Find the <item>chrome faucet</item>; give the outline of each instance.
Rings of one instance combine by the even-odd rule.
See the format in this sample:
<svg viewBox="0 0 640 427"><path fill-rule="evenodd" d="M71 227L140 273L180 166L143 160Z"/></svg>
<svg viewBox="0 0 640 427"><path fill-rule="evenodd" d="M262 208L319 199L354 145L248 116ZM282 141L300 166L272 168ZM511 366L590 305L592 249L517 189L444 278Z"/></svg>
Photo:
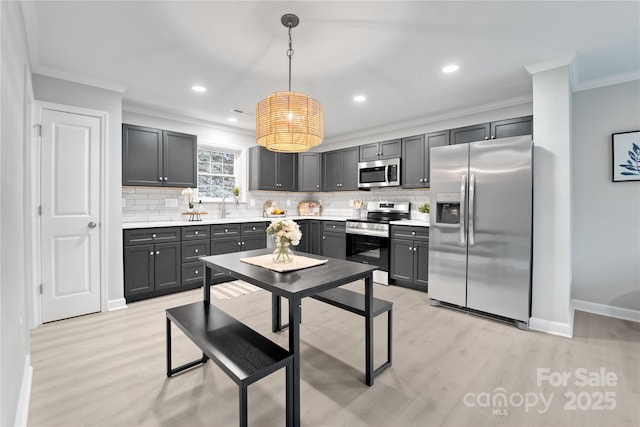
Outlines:
<svg viewBox="0 0 640 427"><path fill-rule="evenodd" d="M225 194L222 199L221 213L221 217L223 220L226 216L227 212L226 213L225 203L225 199L228 197L232 197L238 207L239 203L236 197L231 194Z"/></svg>

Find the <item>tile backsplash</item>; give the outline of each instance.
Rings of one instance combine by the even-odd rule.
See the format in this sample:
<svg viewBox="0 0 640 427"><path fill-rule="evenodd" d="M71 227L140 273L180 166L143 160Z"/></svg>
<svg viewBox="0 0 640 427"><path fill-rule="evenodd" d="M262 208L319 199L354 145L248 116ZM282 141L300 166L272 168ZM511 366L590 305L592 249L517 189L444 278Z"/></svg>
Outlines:
<svg viewBox="0 0 640 427"><path fill-rule="evenodd" d="M298 215L297 208L299 201L320 201L322 208L322 216L353 217L353 211L349 204L351 200L363 200L366 206L366 201L378 201L382 200L397 201L404 201L408 200L411 204L411 218L417 218L417 205L430 202L430 193L429 189L421 190L404 190L400 188L386 188L367 191L325 192L311 193L252 191L247 193L241 203L237 205L230 199L226 200L227 217L231 218L254 217L261 217L264 203L269 200L276 202L279 207L288 211L289 215ZM181 214L187 210L187 201L181 197L182 188L122 187L122 222L141 222L183 220L187 220L188 216ZM202 218L220 218L222 203L202 203L203 209L209 213Z"/></svg>

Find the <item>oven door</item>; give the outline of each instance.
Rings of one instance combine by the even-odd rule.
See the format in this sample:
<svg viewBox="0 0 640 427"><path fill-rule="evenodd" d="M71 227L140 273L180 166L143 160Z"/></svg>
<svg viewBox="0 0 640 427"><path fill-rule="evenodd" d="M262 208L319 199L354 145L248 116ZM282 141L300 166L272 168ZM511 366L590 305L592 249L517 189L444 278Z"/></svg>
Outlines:
<svg viewBox="0 0 640 427"><path fill-rule="evenodd" d="M377 266L379 270L387 272L389 269L389 238L376 236L356 234L346 234L347 240L346 259L350 261L368 264Z"/></svg>

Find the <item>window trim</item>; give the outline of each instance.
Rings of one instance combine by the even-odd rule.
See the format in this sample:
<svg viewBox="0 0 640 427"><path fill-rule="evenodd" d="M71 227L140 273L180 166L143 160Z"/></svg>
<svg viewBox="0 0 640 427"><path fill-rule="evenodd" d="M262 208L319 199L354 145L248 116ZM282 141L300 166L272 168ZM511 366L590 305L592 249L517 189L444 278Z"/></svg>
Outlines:
<svg viewBox="0 0 640 427"><path fill-rule="evenodd" d="M238 201L242 203L246 202L247 194L248 171L247 152L247 148L245 147L219 144L208 141L199 140L197 144L197 150L209 150L232 154L235 154L235 161L234 168L236 171L236 184L240 189L240 194ZM204 203L221 203L223 198L200 197L199 190L197 202L201 200ZM199 172L197 172L197 180L199 183Z"/></svg>

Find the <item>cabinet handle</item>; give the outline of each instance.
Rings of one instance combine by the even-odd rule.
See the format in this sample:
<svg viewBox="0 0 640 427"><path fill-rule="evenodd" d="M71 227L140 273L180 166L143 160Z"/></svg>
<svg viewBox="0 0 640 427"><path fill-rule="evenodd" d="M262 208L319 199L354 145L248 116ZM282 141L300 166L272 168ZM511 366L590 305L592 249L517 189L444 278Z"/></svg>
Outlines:
<svg viewBox="0 0 640 427"><path fill-rule="evenodd" d="M152 234L152 238L154 239L158 236L156 234Z"/></svg>
<svg viewBox="0 0 640 427"><path fill-rule="evenodd" d="M164 181L168 181L168 177L164 177Z"/></svg>
<svg viewBox="0 0 640 427"><path fill-rule="evenodd" d="M163 181L163 177L162 176L158 178L159 181Z"/></svg>
<svg viewBox="0 0 640 427"><path fill-rule="evenodd" d="M245 245L245 242L242 242L242 245Z"/></svg>
<svg viewBox="0 0 640 427"><path fill-rule="evenodd" d="M326 238L326 236L323 236L322 239L325 240Z"/></svg>
<svg viewBox="0 0 640 427"><path fill-rule="evenodd" d="M411 247L408 248L410 252L411 251L414 249Z"/></svg>
<svg viewBox="0 0 640 427"><path fill-rule="evenodd" d="M197 253L200 251L198 249L194 249L194 252Z"/></svg>
<svg viewBox="0 0 640 427"><path fill-rule="evenodd" d="M156 255L159 255L160 253L160 251L156 251Z"/></svg>
<svg viewBox="0 0 640 427"><path fill-rule="evenodd" d="M199 272L198 270L195 270L194 273L195 274L197 275Z"/></svg>
<svg viewBox="0 0 640 427"><path fill-rule="evenodd" d="M497 136L493 135L492 134L491 139L496 139L496 137Z"/></svg>
<svg viewBox="0 0 640 427"><path fill-rule="evenodd" d="M416 246L415 248L414 246L413 251L416 252L417 250Z"/></svg>
<svg viewBox="0 0 640 427"><path fill-rule="evenodd" d="M241 244L241 242L238 242L237 245L240 246Z"/></svg>
<svg viewBox="0 0 640 427"><path fill-rule="evenodd" d="M198 235L198 231L195 231L194 234L197 235Z"/></svg>
<svg viewBox="0 0 640 427"><path fill-rule="evenodd" d="M148 254L151 256L155 255L154 254L154 252L152 251Z"/></svg>
<svg viewBox="0 0 640 427"><path fill-rule="evenodd" d="M254 231L257 229L254 227L252 227L252 230Z"/></svg>
<svg viewBox="0 0 640 427"><path fill-rule="evenodd" d="M484 137L485 140L488 140L490 138L488 137Z"/></svg>
<svg viewBox="0 0 640 427"><path fill-rule="evenodd" d="M415 236L415 231L412 231L411 235L412 233L412 236Z"/></svg>
<svg viewBox="0 0 640 427"><path fill-rule="evenodd" d="M320 188L320 185L318 184L317 183L316 188Z"/></svg>
<svg viewBox="0 0 640 427"><path fill-rule="evenodd" d="M228 229L225 228L224 231L226 234L228 231Z"/></svg>

